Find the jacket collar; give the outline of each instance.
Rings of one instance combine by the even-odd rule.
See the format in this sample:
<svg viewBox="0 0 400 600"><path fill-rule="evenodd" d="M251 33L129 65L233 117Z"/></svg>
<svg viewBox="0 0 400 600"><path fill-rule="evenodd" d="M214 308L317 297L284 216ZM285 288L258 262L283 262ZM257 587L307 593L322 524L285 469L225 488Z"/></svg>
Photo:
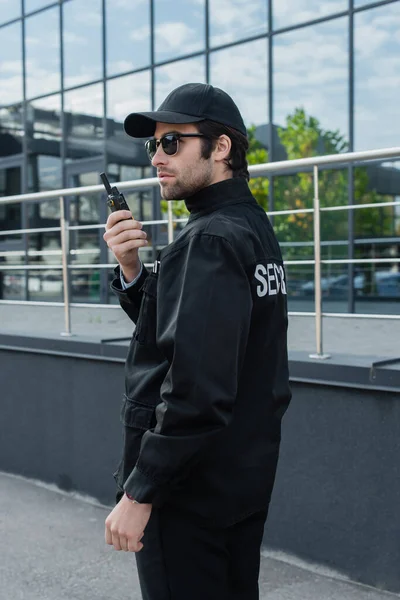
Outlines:
<svg viewBox="0 0 400 600"><path fill-rule="evenodd" d="M208 186L186 199L185 202L187 208L193 216L204 211L212 211L224 205L251 201L255 202L248 185L247 181L243 178L231 178Z"/></svg>

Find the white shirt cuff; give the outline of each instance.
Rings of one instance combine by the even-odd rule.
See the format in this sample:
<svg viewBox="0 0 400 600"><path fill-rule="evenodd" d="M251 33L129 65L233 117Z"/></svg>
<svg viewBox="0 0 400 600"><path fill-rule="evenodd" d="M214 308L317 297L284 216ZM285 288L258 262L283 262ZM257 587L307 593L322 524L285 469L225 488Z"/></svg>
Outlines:
<svg viewBox="0 0 400 600"><path fill-rule="evenodd" d="M123 276L122 269L120 269L120 280L122 289L124 290L128 289L137 283L137 282L142 274L143 270L143 264L140 260L140 271L136 278L131 282L129 283L126 282Z"/></svg>

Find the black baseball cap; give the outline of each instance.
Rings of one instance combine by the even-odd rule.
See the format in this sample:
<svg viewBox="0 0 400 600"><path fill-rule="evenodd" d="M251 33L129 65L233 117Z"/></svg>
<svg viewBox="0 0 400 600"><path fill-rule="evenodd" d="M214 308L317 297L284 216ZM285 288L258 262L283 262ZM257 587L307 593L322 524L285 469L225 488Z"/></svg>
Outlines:
<svg viewBox="0 0 400 600"><path fill-rule="evenodd" d="M150 137L154 135L157 122L176 124L192 123L209 120L234 128L247 137L246 128L239 110L232 98L224 91L209 84L195 83L189 83L181 86L172 91L162 103L157 111L150 112L132 113L127 116L124 122L124 127L127 134L135 138Z"/></svg>

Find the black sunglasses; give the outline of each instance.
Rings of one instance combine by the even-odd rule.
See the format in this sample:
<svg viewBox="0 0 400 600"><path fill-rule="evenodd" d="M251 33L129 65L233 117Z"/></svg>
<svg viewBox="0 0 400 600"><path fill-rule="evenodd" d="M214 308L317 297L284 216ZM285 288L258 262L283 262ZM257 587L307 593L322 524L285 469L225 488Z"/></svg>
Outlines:
<svg viewBox="0 0 400 600"><path fill-rule="evenodd" d="M160 144L165 154L172 156L176 154L179 150L179 139L187 137L187 138L194 137L208 137L203 134L197 133L170 133L163 136L159 139L152 138L146 141L145 146L149 158L151 161L154 157Z"/></svg>

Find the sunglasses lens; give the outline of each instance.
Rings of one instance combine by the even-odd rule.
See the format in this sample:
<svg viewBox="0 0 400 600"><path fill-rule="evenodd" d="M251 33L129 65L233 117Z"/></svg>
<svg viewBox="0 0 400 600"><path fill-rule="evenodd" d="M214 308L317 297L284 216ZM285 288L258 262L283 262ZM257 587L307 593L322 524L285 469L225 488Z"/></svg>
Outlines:
<svg viewBox="0 0 400 600"><path fill-rule="evenodd" d="M150 139L149 141L148 139L145 145L148 156L150 160L152 160L157 150L157 141L154 139Z"/></svg>
<svg viewBox="0 0 400 600"><path fill-rule="evenodd" d="M172 135L166 135L161 139L161 143L163 150L166 154L171 156L172 155L176 154L178 149L178 140L177 136L170 134Z"/></svg>
<svg viewBox="0 0 400 600"><path fill-rule="evenodd" d="M150 139L145 143L145 147L149 158L151 160L153 159L157 151L158 145L161 143L162 148L165 154L171 156L177 153L178 149L178 137L173 134L167 134L159 141L155 139Z"/></svg>

